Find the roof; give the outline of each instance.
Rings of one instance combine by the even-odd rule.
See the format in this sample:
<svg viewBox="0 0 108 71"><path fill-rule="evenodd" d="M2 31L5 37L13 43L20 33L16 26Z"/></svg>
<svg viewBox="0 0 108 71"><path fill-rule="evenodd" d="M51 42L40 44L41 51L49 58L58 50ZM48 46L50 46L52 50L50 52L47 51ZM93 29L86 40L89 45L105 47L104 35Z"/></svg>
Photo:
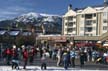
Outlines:
<svg viewBox="0 0 108 71"><path fill-rule="evenodd" d="M97 5L91 6L89 7L96 8L100 8L104 7L103 3L102 5ZM83 10L88 7L90 6L85 6L87 7L79 8L75 8L75 11L79 10Z"/></svg>
<svg viewBox="0 0 108 71"><path fill-rule="evenodd" d="M74 16L76 16L76 12L74 10L70 10L62 17Z"/></svg>
<svg viewBox="0 0 108 71"><path fill-rule="evenodd" d="M17 36L20 32L21 31L9 31L9 35L13 36Z"/></svg>
<svg viewBox="0 0 108 71"><path fill-rule="evenodd" d="M91 8L90 7L96 10L97 11L103 10L105 7L108 7L108 4L107 6L103 6L105 5L103 4L99 5L89 6L86 7L80 8L75 8L75 11L78 13L80 13L87 8Z"/></svg>
<svg viewBox="0 0 108 71"><path fill-rule="evenodd" d="M91 7L88 7L86 8L80 13L84 14L95 13L96 13L96 9L95 9Z"/></svg>
<svg viewBox="0 0 108 71"><path fill-rule="evenodd" d="M6 32L5 30L0 30L0 35L4 35Z"/></svg>

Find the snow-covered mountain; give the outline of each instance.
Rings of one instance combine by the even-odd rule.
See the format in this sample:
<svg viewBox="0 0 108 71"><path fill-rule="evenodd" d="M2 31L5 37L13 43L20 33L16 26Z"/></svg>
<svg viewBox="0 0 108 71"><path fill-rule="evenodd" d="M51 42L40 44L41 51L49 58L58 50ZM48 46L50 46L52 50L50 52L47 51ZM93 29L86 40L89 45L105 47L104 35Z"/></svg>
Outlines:
<svg viewBox="0 0 108 71"><path fill-rule="evenodd" d="M38 13L30 12L31 13L24 14L20 16L19 15L16 19L15 17L15 21L20 22L25 22L26 23L31 22L31 23L35 21L37 22L41 21L44 22L48 21L47 22L60 22L61 21L61 17L57 15L53 15L49 14ZM34 22L34 24L35 24L35 23ZM59 24L60 24L61 23L59 23Z"/></svg>
<svg viewBox="0 0 108 71"><path fill-rule="evenodd" d="M2 25L4 23L3 27L4 26L10 26L8 25L16 26L17 23L17 27L19 23L19 26L22 26L20 27L24 26L24 28L28 26L27 25L31 24L35 26L39 25L38 26L38 27L42 27L43 26L45 30L45 31L49 32L50 30L51 33L56 32L61 32L62 24L62 20L61 16L57 15L47 14L39 13L29 12L31 13L24 14L17 17L11 20L8 21L10 22L3 20L5 21L1 21L0 24Z"/></svg>

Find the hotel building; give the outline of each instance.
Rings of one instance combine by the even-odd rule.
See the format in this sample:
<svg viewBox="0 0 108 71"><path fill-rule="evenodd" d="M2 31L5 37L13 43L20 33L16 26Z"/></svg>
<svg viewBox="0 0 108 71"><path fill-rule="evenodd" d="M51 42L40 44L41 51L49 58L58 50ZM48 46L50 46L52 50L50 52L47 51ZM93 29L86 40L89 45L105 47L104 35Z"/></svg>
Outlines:
<svg viewBox="0 0 108 71"><path fill-rule="evenodd" d="M103 5L95 6L89 6L85 8L80 9L76 8L77 9L73 10L72 5L69 5L68 7L68 11L64 14L66 15L63 15L62 30L62 34L65 35L80 36L100 36L105 33L108 32L108 1L106 0L104 0L104 4Z"/></svg>

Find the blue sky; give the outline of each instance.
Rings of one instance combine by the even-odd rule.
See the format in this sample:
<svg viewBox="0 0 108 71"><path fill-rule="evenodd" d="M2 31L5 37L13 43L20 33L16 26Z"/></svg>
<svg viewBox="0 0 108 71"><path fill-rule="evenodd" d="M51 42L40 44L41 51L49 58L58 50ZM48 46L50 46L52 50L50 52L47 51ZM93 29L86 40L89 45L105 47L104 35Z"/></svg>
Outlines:
<svg viewBox="0 0 108 71"><path fill-rule="evenodd" d="M104 0L0 0L0 20L9 18L13 18L23 14L26 13L32 12L41 13L46 13L50 14L63 15L67 10L67 6L70 4L74 5L73 6L73 8L80 8L88 6L97 5L103 4Z"/></svg>

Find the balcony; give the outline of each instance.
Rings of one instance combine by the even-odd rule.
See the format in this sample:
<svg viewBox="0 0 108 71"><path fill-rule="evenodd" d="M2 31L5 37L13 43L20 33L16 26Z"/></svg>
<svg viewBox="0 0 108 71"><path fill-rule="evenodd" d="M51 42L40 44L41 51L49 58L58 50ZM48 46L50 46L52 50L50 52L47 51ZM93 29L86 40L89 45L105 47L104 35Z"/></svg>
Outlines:
<svg viewBox="0 0 108 71"><path fill-rule="evenodd" d="M92 14L85 14L85 19L92 19L93 18Z"/></svg>

